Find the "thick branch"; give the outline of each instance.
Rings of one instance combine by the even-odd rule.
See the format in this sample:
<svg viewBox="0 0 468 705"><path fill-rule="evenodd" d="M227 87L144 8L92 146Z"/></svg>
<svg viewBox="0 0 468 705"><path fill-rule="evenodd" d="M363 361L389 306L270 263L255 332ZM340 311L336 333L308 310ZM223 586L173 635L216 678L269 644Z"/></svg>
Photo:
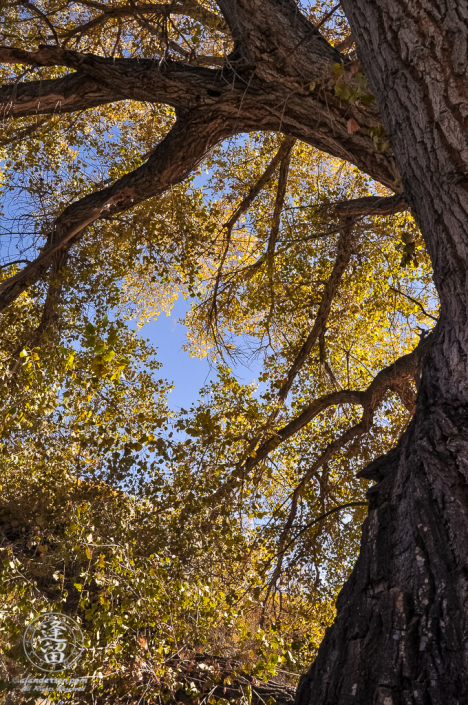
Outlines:
<svg viewBox="0 0 468 705"><path fill-rule="evenodd" d="M245 468L247 472L265 458L282 443L293 436L323 411L332 406L347 404L357 405L362 404L363 398L363 392L351 390L341 390L329 394L315 400L294 419L272 435L268 440L261 444L253 456L246 461Z"/></svg>
<svg viewBox="0 0 468 705"><path fill-rule="evenodd" d="M406 202L403 194L398 193L392 196L372 196L323 204L319 204L300 206L294 206L289 209L294 210L314 210L319 214L326 214L330 217L336 216L353 224L368 216L387 216L406 211L410 208ZM335 227L333 233L339 232Z"/></svg>
<svg viewBox="0 0 468 705"><path fill-rule="evenodd" d="M218 4L229 26L236 45L233 60L239 59L256 66L257 75L268 81L275 80L279 66L286 72L292 85L330 76L331 64L343 61L343 56L326 41L319 32L298 9L294 0L250 0L242 2L238 0L218 0Z"/></svg>
<svg viewBox="0 0 468 705"><path fill-rule="evenodd" d="M16 103L27 92L30 96L35 93L39 99L34 107L35 114L44 112L42 105L44 98L50 100L49 93L54 91L56 109L60 107L60 99L55 90L74 90L80 93L90 88L85 84L91 80L100 86L100 92L105 91L105 96L100 97L100 102L106 102L127 99L149 102L159 102L179 107L192 108L200 103L203 94L212 99L207 101L213 105L213 97L219 98L219 94L210 97L209 91L213 92L214 85L219 81L219 74L216 70L194 66L171 60L161 63L148 59L117 59L82 53L54 46L42 46L37 52L31 52L11 47L0 47L0 63L9 64L18 64L40 67L63 66L77 71L81 82L85 81L84 85L72 83L72 75L53 81L37 81L4 86L0 95L1 102ZM16 115L13 106L6 111L6 115ZM81 101L79 109L90 107Z"/></svg>
<svg viewBox="0 0 468 705"><path fill-rule="evenodd" d="M0 90L0 119L15 117L22 117L40 114L56 114L80 111L125 99L125 93L119 90L110 90L102 86L88 75L75 73L58 79L34 81L2 86Z"/></svg>
<svg viewBox="0 0 468 705"><path fill-rule="evenodd" d="M391 215L408 210L408 206L403 195L399 193L388 197L372 196L344 201L333 204L333 209L337 216L347 218L364 215L371 216L386 216Z"/></svg>
<svg viewBox="0 0 468 705"><path fill-rule="evenodd" d="M400 395L405 406L413 413L415 405L414 395L409 388L409 382L415 379L423 357L427 352L432 340L432 333L421 339L417 347L410 353L401 357L378 373L366 390L340 390L313 401L303 412L264 442L243 464L239 465L224 485L210 497L213 504L228 494L234 489L240 478L244 478L256 465L264 459L283 442L287 440L300 430L322 411L329 407L344 404L362 405L363 412L359 422L329 444L325 450L305 475L293 496L291 522L285 526L284 536L280 543L282 548L289 533L296 511L294 507L304 486L318 469L351 440L368 432L373 423L374 413L389 389ZM249 454L252 447L252 441L247 450Z"/></svg>
<svg viewBox="0 0 468 705"><path fill-rule="evenodd" d="M74 241L79 238L85 228L96 220L121 212L149 198L161 193L169 187L183 180L206 155L209 150L226 135L226 126L219 122L209 123L203 114L193 115L190 120L177 122L165 139L160 143L146 163L134 171L127 174L111 186L81 199L66 208L56 220L50 242L38 257L18 273L3 282L0 286L0 311L20 295L25 289L44 275L57 252L68 250Z"/></svg>
<svg viewBox="0 0 468 705"><path fill-rule="evenodd" d="M371 108L364 109L341 100L328 88L322 87L311 92L309 83L292 88L287 74L281 64L277 65L274 81L267 81L259 76L258 70L248 76L240 69L233 70L228 67L221 71L168 60L161 63L146 59L114 59L67 50L52 45L33 52L7 47L0 48L0 63L20 63L32 66L65 66L86 74L91 78L74 79L88 82L93 79L97 83L86 88L92 93L100 86L98 95L83 100L80 95L68 96L68 104L61 107L62 97L53 91L57 88L65 90L69 84L45 82L38 86L30 83L4 87L0 93L6 115L25 115L64 109L82 109L113 100L128 99L169 104L179 110L190 111L203 107L210 108L214 119L218 117L231 122L231 136L245 131L270 130L292 136L336 157L350 162L393 190L398 176L391 152L377 152L369 131L381 124L379 117ZM349 117L360 123L361 129L350 134L347 128ZM29 113L24 106L18 111L16 95L20 96L20 102L29 102Z"/></svg>

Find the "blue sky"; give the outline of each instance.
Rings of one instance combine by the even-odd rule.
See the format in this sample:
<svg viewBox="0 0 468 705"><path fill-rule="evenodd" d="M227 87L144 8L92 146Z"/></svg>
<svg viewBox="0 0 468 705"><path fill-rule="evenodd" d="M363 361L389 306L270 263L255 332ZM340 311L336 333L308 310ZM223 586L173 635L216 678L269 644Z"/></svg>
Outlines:
<svg viewBox="0 0 468 705"><path fill-rule="evenodd" d="M169 404L175 411L183 407L188 410L192 404L198 399L200 389L212 379L216 379L216 370L210 365L209 360L192 357L182 347L186 339L186 327L179 322L184 316L190 305L190 301L185 301L181 295L175 304L170 317L162 313L158 319L150 322L143 326L139 333L143 337L148 339L157 351L157 359L164 365L159 371L160 376L174 383L175 387L169 397ZM17 238L0 238L0 263L3 264L22 256L21 252L22 246L30 244ZM249 368L239 365L231 367L242 383L249 383L257 377L260 367L257 363L253 362ZM5 204L7 215L11 218L19 217L19 210L14 199L8 199ZM206 180L205 173L198 178L197 186ZM134 323L130 322L130 327L134 328Z"/></svg>
<svg viewBox="0 0 468 705"><path fill-rule="evenodd" d="M186 339L186 327L179 322L190 306L190 302L180 297L177 301L170 316L162 315L156 320L145 324L139 332L142 337L149 339L151 343L157 350L157 358L164 366L158 371L161 376L174 383L175 387L169 397L169 404L175 411L181 407L188 410L193 402L197 400L200 388L212 379L216 379L216 371L206 358L202 359L192 357L182 347ZM232 364L231 367L241 383L248 383L257 378L261 366L254 361L248 367Z"/></svg>
<svg viewBox="0 0 468 705"><path fill-rule="evenodd" d="M163 365L159 372L164 377L176 385L169 398L170 406L175 409L182 407L189 409L191 403L197 399L199 389L211 379L215 377L215 371L210 369L209 360L191 357L182 347L186 339L186 328L179 322L190 305L181 297L177 301L170 316L163 314L156 320L145 324L139 333L143 337L149 339L151 343L157 350L157 358Z"/></svg>
<svg viewBox="0 0 468 705"><path fill-rule="evenodd" d="M149 339L151 343L157 350L157 358L163 365L160 371L161 376L166 378L174 383L175 387L169 398L169 405L176 410L182 407L188 410L193 402L197 400L200 389L211 380L216 378L216 370L206 358L202 359L192 357L182 347L186 340L186 327L179 322L185 315L190 306L190 301L185 301L181 295L176 302L170 316L163 314L156 320L145 324L140 331L141 336ZM249 383L256 379L262 367L258 362L252 361L248 367L235 363L229 364L242 384ZM204 166L194 180L194 188L205 187L205 197L209 198L212 194L208 186L209 172ZM241 134L235 141L239 143L247 138Z"/></svg>

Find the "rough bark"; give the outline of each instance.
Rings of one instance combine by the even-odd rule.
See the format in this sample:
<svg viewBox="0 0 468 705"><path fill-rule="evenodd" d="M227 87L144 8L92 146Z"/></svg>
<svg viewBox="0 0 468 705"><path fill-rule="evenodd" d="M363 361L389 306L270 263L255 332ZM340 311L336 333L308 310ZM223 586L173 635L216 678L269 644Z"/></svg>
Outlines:
<svg viewBox="0 0 468 705"><path fill-rule="evenodd" d="M360 558L338 599L336 623L329 629L310 672L301 681L296 702L303 705L464 705L468 702L468 389L467 380L468 340L467 317L468 210L466 120L468 101L466 50L468 31L468 6L466 2L412 0L404 3L394 0L343 0L357 46L389 133L403 181L406 198L419 223L434 266L434 278L441 301L440 319L423 363L415 417L396 448L361 473L378 482L369 492L369 515L364 525Z"/></svg>
<svg viewBox="0 0 468 705"><path fill-rule="evenodd" d="M172 61L160 63L151 60L106 58L47 46L35 52L0 46L0 63L20 63L32 66L65 66L79 72L60 79L45 81L35 81L3 86L0 90L0 110L6 118L55 112L69 112L124 99L168 104L185 113L203 109L208 120L224 120L230 123L230 136L254 130L271 130L290 135L337 157L350 162L394 191L399 177L391 151L383 153L377 151L368 130L381 124L380 116L374 107L358 107L338 98L332 89L319 85L311 92L310 87L318 72L312 60L300 86L291 84L287 70L277 66L276 76L268 81L260 75L260 69L232 68L228 65L223 71ZM350 117L357 120L362 129L352 133L347 130ZM262 57L258 57L258 67L263 64Z"/></svg>
<svg viewBox="0 0 468 705"><path fill-rule="evenodd" d="M164 191L185 178L219 141L230 136L253 130L280 131L354 164L393 189L398 177L392 153L377 152L368 130L381 122L374 108L359 108L343 101L326 88L310 92L310 80L323 72L320 66L327 64L330 71L330 61L338 53L317 35L315 28L303 18L300 22L306 22L313 41L314 54L323 50L322 64L315 58L301 68L302 84L291 77L298 58L294 52L278 66L276 76L270 75L273 68L260 69L268 63L255 41L246 44L257 63L255 69L246 73L239 67L222 71L192 66L173 61L158 63L151 60L111 59L52 46L42 46L36 53L12 47L0 47L0 61L4 63L21 63L33 66L65 66L78 72L62 79L5 86L0 91L4 116L12 117L73 110L91 107L114 100L127 99L168 103L176 109L179 119L175 127L157 148L146 164L122 178L112 186L70 205L56 220L53 241L34 261L0 286L0 311L12 303L23 291L47 273L53 254L63 248L69 248L86 227L98 219L122 211ZM349 118L359 119L362 130L350 133L347 126ZM283 32L289 44L295 35L295 24ZM291 16L290 0L285 0L287 6L283 19ZM306 32L299 43L312 42ZM277 46L279 35L271 39L272 47ZM258 14L262 8L254 4L252 8Z"/></svg>
<svg viewBox="0 0 468 705"><path fill-rule="evenodd" d="M85 74L71 74L63 78L48 80L24 82L14 85L6 84L0 88L0 117L4 119L12 117L20 117L33 116L37 114L59 114L89 109L124 98L125 94L115 92L107 89Z"/></svg>
<svg viewBox="0 0 468 705"><path fill-rule="evenodd" d="M255 65L257 74L268 82L277 81L280 69L283 78L293 90L302 89L311 80L329 77L330 64L344 60L342 54L328 43L320 33L299 10L294 0L249 0L242 2L235 0L218 0L218 4L230 28L236 47L232 60Z"/></svg>
<svg viewBox="0 0 468 705"><path fill-rule="evenodd" d="M450 405L441 404L431 415L419 410L408 432L394 451L371 466L362 474L379 482L369 493L369 515L364 526L361 554L351 577L343 589L337 603L338 616L334 625L327 633L311 671L302 679L297 700L300 704L340 705L344 704L409 705L461 705L468 702L466 635L466 598L467 492L466 488L468 439L466 431L466 414Z"/></svg>

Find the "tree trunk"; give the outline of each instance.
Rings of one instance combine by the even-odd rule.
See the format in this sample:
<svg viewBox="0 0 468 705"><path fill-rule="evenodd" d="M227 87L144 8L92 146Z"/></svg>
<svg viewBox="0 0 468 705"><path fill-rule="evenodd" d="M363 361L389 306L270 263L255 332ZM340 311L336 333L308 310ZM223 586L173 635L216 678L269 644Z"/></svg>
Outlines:
<svg viewBox="0 0 468 705"><path fill-rule="evenodd" d="M418 411L412 425L396 449L370 466L364 475L380 481L369 493L369 515L364 526L361 553L354 571L340 594L337 605L338 617L333 627L327 633L312 669L301 681L298 696L299 705L401 705L451 705L468 703L468 662L466 624L467 597L468 495L468 440L466 410L442 403L428 412Z"/></svg>
<svg viewBox="0 0 468 705"><path fill-rule="evenodd" d="M301 680L297 697L298 705L466 705L468 701L468 334L468 299L467 276L468 254L468 160L467 130L468 100L467 62L468 4L465 0L343 0L360 55L385 122L403 181L406 198L420 226L433 264L435 281L441 301L441 312L431 346L423 361L415 417L396 448L370 465L362 474L378 482L369 492L369 516L364 523L360 557L338 600L336 623L328 630L312 668Z"/></svg>

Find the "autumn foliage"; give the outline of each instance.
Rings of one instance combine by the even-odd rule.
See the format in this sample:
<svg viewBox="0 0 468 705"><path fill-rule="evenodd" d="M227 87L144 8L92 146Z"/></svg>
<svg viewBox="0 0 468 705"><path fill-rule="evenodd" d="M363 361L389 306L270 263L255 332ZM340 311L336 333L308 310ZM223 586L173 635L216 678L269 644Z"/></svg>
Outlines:
<svg viewBox="0 0 468 705"><path fill-rule="evenodd" d="M208 81L209 72L229 71L236 57L231 32L216 3L187 1L169 4L42 0L38 2L2 2L0 63L3 82L1 276L3 315L0 346L2 410L0 416L1 535L0 640L5 703L16 702L11 680L28 669L20 644L25 625L41 611L63 611L79 620L88 646L76 672L91 677L87 702L166 702L174 695L213 702L254 697L256 685L270 681L292 687L314 657L326 627L333 621L336 595L353 566L358 550L369 482L358 475L368 462L393 447L414 412L419 357L438 310L429 257L396 181L391 190L390 150L385 131L370 111L374 102L341 11L321 0L302 9L307 20L317 26L342 60L328 62L328 73L308 83L307 91L328 93L349 139L365 141L374 170L325 150L288 129L261 127L221 128L178 172L171 154L154 194L146 184L145 167L173 134L178 151L198 126L179 128L184 113L170 93L188 91L178 80ZM145 323L169 314L179 296L187 300L186 353L209 360L216 372L187 410L172 407L171 384L145 336ZM148 96L97 76L101 66L139 58L160 67L165 83ZM75 82L54 110L52 94L69 77ZM251 365L258 371L247 383L240 371ZM245 689L220 693L241 678ZM38 100L33 84L43 86Z"/></svg>

